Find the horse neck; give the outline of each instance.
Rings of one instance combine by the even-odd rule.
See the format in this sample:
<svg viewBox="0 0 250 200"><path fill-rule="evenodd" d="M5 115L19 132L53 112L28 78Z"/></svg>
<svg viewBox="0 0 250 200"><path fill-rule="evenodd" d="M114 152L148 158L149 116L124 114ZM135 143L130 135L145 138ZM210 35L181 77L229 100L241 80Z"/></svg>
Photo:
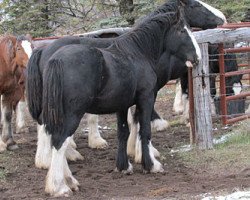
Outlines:
<svg viewBox="0 0 250 200"><path fill-rule="evenodd" d="M161 30L157 34L157 31L151 30L146 30L139 27L128 33L123 35L118 39L114 41L114 45L116 46L116 49L120 50L125 53L125 54L135 58L146 57L148 60L152 65L156 65L159 60L161 55L163 52L163 45L164 41L163 41L166 30Z"/></svg>
<svg viewBox="0 0 250 200"><path fill-rule="evenodd" d="M158 89L162 88L170 78L172 72L171 68L172 68L171 64L173 60L172 59L174 56L171 55L169 51L164 51L164 52L161 56L158 64L154 66L154 71L156 72L157 76L157 81Z"/></svg>

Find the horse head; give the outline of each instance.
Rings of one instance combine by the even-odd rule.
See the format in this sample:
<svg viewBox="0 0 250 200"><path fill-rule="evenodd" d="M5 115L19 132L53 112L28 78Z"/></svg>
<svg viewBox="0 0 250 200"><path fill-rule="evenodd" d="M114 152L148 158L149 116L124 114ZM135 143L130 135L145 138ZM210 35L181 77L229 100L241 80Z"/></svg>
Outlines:
<svg viewBox="0 0 250 200"><path fill-rule="evenodd" d="M199 27L203 29L215 28L219 25L223 25L223 24L227 23L226 18L222 12L215 8L199 0L180 0L183 5L184 3L185 9L184 7L185 16L185 20L186 18L188 24L193 27Z"/></svg>
<svg viewBox="0 0 250 200"><path fill-rule="evenodd" d="M32 44L29 38L22 36L18 36L20 37L17 37L15 49L16 50L15 55L15 59L16 65L20 66L21 67L26 67L27 65L32 52Z"/></svg>
<svg viewBox="0 0 250 200"><path fill-rule="evenodd" d="M166 39L166 46L165 48L169 50L171 55L173 55L177 57L187 65L187 67L192 67L193 65L197 65L198 63L201 59L201 52L199 46L192 33L190 30L189 25L188 25L183 17L182 10L183 12L181 5L179 11L176 12L175 17L172 23L172 25L168 33L168 37Z"/></svg>

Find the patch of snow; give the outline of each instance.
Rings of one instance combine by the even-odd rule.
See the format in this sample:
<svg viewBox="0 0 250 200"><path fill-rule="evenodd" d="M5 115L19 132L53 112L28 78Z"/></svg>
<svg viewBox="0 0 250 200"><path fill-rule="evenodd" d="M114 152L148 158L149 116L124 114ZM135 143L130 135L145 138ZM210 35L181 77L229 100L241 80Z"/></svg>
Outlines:
<svg viewBox="0 0 250 200"><path fill-rule="evenodd" d="M220 144L224 143L229 140L229 138L236 134L237 133L231 133L224 135L219 138L214 138L213 140L213 144ZM172 149L170 152L170 154L173 154L179 152L187 152L193 149L194 148L190 145L186 145L182 146L176 149Z"/></svg>
<svg viewBox="0 0 250 200"><path fill-rule="evenodd" d="M182 146L177 149L172 149L170 152L171 154L179 152L187 152L191 150L192 150L193 147L190 145L186 145Z"/></svg>
<svg viewBox="0 0 250 200"><path fill-rule="evenodd" d="M250 200L250 191L239 191L235 192L229 195L224 196L220 196L214 197L216 196L211 196L202 198L202 200Z"/></svg>
<svg viewBox="0 0 250 200"><path fill-rule="evenodd" d="M227 140L234 135L236 134L234 133L231 133L224 135L217 139L215 137L213 140L213 144L221 144L227 142L225 141L229 141Z"/></svg>

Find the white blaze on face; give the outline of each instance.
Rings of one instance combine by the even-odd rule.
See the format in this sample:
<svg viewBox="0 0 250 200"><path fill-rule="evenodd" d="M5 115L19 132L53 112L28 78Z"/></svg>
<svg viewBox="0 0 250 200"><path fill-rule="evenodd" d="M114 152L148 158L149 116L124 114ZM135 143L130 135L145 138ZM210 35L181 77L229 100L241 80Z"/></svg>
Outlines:
<svg viewBox="0 0 250 200"><path fill-rule="evenodd" d="M31 43L29 41L25 40L23 40L21 45L22 45L23 48L25 52L28 56L28 58L30 58L32 53Z"/></svg>
<svg viewBox="0 0 250 200"><path fill-rule="evenodd" d="M222 19L224 22L224 24L227 23L226 17L225 16L222 12L215 8L199 0L195 0L198 2L208 9L210 11L215 15Z"/></svg>
<svg viewBox="0 0 250 200"><path fill-rule="evenodd" d="M239 83L234 83L233 86L234 95L240 94L242 90L241 84Z"/></svg>
<svg viewBox="0 0 250 200"><path fill-rule="evenodd" d="M188 33L191 39L196 50L197 58L199 62L201 59L201 52L198 44L194 36L188 27L185 25L184 28Z"/></svg>

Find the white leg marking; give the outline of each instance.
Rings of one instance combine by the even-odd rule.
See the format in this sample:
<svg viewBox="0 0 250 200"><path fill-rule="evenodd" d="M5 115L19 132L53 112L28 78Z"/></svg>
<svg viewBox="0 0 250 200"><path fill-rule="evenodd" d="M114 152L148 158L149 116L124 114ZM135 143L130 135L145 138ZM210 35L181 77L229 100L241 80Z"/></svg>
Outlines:
<svg viewBox="0 0 250 200"><path fill-rule="evenodd" d="M131 108L128 109L127 121L129 126L133 123L134 123L133 116L132 115Z"/></svg>
<svg viewBox="0 0 250 200"><path fill-rule="evenodd" d="M183 94L182 97L182 99L184 107L183 114L181 118L181 120L183 123L187 123L189 118L189 101L187 95L188 94Z"/></svg>
<svg viewBox="0 0 250 200"><path fill-rule="evenodd" d="M25 125L25 120L26 106L26 102L24 101L19 101L16 109L16 116L17 132L19 132Z"/></svg>
<svg viewBox="0 0 250 200"><path fill-rule="evenodd" d="M108 145L107 141L102 138L98 129L98 115L88 114L87 120L88 122L89 131L88 136L88 144L90 148L94 148L101 149L106 148Z"/></svg>
<svg viewBox="0 0 250 200"><path fill-rule="evenodd" d="M67 148L66 152L66 156L67 160L73 161L82 160L85 158L75 149L75 148L71 146L71 143L70 143Z"/></svg>
<svg viewBox="0 0 250 200"><path fill-rule="evenodd" d="M153 133L155 129L158 133L158 131L162 131L166 130L169 126L169 125L168 121L165 120L161 118L162 119L156 119L153 121L151 121L151 130Z"/></svg>
<svg viewBox="0 0 250 200"><path fill-rule="evenodd" d="M136 134L137 138L136 136L135 151L135 163L141 163L142 157L142 148L141 139L139 134Z"/></svg>
<svg viewBox="0 0 250 200"><path fill-rule="evenodd" d="M52 150L51 147L51 135L49 135L46 133L44 125L41 125L37 124L38 139L37 144L37 149L35 159L35 165L37 168L48 169L51 163Z"/></svg>
<svg viewBox="0 0 250 200"><path fill-rule="evenodd" d="M129 160L128 163L129 165L127 170L123 170L122 173L125 174L133 174L133 167L131 163L130 162Z"/></svg>
<svg viewBox="0 0 250 200"><path fill-rule="evenodd" d="M18 148L18 145L14 143L13 138L13 132L11 123L12 115L12 110L8 110L8 108L7 107L3 105L2 108L2 123L3 121L2 128L2 136L1 141L2 139L1 145L0 145L3 152L6 149L5 144L2 143L6 143L8 149L10 150L14 150ZM8 116L9 115L11 116Z"/></svg>
<svg viewBox="0 0 250 200"><path fill-rule="evenodd" d="M161 163L155 158L151 142L150 140L148 147L149 149L149 154L151 159L153 163L152 169L149 171L152 173L156 173L163 172L164 170Z"/></svg>
<svg viewBox="0 0 250 200"><path fill-rule="evenodd" d="M72 173L69 168L66 158L63 159L64 165L63 163L64 169L63 168L64 172L64 176L67 184L72 190L77 191L79 190L78 185L79 187L79 182L76 180L72 174Z"/></svg>
<svg viewBox="0 0 250 200"><path fill-rule="evenodd" d="M152 142L150 142L149 145L150 151L152 151L154 156L156 157L160 157L160 153L159 152L152 144Z"/></svg>
<svg viewBox="0 0 250 200"><path fill-rule="evenodd" d="M52 158L50 167L46 178L46 182L45 191L51 195L58 197L63 196L68 196L73 192L67 184L67 182L66 178L70 177L71 179L71 176L65 177L65 172L66 172L68 176L71 172L69 173L68 165L65 156L65 152L68 146L69 142L69 138L67 138L59 150L56 150L53 146L52 151ZM76 180L71 180L74 181Z"/></svg>
<svg viewBox="0 0 250 200"><path fill-rule="evenodd" d="M130 127L130 133L127 144L127 154L132 157L136 156L135 155L136 141L138 133L138 128L139 130L138 126L139 126L138 122L136 125L134 122L131 122Z"/></svg>
<svg viewBox="0 0 250 200"><path fill-rule="evenodd" d="M183 112L184 108L182 98L182 91L180 82L179 81L176 85L176 93L174 101L173 110L176 114L181 114Z"/></svg>
<svg viewBox="0 0 250 200"><path fill-rule="evenodd" d="M210 95L211 107L211 113L212 115L216 115L216 110L214 102L214 100Z"/></svg>
<svg viewBox="0 0 250 200"><path fill-rule="evenodd" d="M1 111L2 123L3 127L2 128L2 134L3 136L7 136L11 137L13 134L11 126L11 121L12 120L8 121L7 122L6 115L10 112L8 111L6 106L2 106L2 111L1 109L2 113ZM9 134L9 131L11 131L11 134Z"/></svg>
<svg viewBox="0 0 250 200"><path fill-rule="evenodd" d="M0 139L0 152L2 152L6 150L7 150L7 144L3 142L1 138Z"/></svg>
<svg viewBox="0 0 250 200"><path fill-rule="evenodd" d="M70 138L70 144L69 144L72 148L76 149L77 147L77 146L74 140L74 136L73 134Z"/></svg>

